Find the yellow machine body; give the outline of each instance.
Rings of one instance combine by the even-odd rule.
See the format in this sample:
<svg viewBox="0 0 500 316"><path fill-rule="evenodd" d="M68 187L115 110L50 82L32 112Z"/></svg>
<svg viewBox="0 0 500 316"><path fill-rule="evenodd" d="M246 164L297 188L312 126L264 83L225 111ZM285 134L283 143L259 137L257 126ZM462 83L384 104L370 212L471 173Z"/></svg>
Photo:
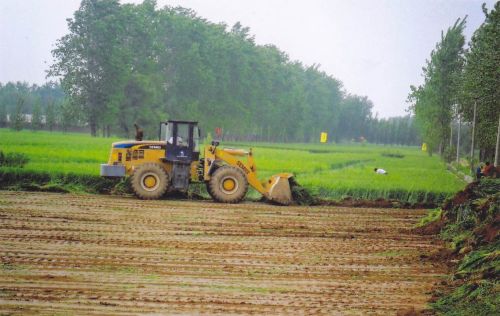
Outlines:
<svg viewBox="0 0 500 316"><path fill-rule="evenodd" d="M120 165L124 167L125 175L129 176L133 174L135 168L145 163L159 163L169 175L172 171L172 164L164 161L165 155L165 141L123 141L113 143L112 146L107 165ZM198 181L197 171L198 161L193 161L191 164L191 181Z"/></svg>
<svg viewBox="0 0 500 316"><path fill-rule="evenodd" d="M248 152L241 149L221 148L216 141L205 147L201 156L198 144L199 135L196 122L182 121L169 121L165 124L173 131L165 137L160 137L164 141L126 141L113 143L107 164L102 164L100 175L106 177L121 177L130 176L132 188L138 197L145 199L158 199L168 190L177 190L186 191L190 183L197 182L204 182L207 186L207 190L214 200L226 203L236 203L242 200L246 194L249 185L264 196L268 200L280 204L289 205L292 201L292 194L289 180L293 175L289 173L280 173L265 181L260 181L257 176L257 169L251 148ZM181 137L181 128L186 132Z"/></svg>
<svg viewBox="0 0 500 316"><path fill-rule="evenodd" d="M219 162L241 169L244 173L250 186L260 193L267 199L280 204L287 205L293 201L289 180L294 175L290 173L282 173L274 175L266 181L260 181L257 176L257 168L255 164L252 149L246 151L241 149L221 148L212 145L205 148L204 153L204 180L209 181L211 177L211 167Z"/></svg>

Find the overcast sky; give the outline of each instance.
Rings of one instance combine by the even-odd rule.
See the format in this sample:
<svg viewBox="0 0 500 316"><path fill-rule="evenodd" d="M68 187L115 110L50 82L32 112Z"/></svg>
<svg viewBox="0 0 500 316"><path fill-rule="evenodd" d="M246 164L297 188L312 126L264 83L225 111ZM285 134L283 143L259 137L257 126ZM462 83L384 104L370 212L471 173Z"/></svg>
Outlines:
<svg viewBox="0 0 500 316"><path fill-rule="evenodd" d="M287 53L291 59L298 60L307 65L320 64L320 69L342 81L347 92L368 96L375 103L375 111L382 117L404 115L407 105L405 101L411 84L422 83L421 69L435 44L440 39L441 31L454 24L457 18L468 15L466 34L468 42L474 30L485 20L480 6L485 1L489 10L494 6L495 0L288 0L158 0L158 6L171 5L192 8L201 16L213 22L223 22L231 26L238 21L249 27L258 44L274 44ZM0 0L0 82L13 81L26 81L39 84L45 82L45 73L52 60L50 52L58 38L67 33L66 21L79 6L80 0ZM142 2L132 0L121 2Z"/></svg>

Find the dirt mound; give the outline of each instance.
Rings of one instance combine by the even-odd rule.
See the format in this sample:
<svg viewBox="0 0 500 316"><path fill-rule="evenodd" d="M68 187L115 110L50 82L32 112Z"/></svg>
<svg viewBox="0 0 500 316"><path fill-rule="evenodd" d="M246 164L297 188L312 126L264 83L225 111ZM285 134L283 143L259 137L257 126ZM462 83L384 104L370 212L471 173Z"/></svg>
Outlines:
<svg viewBox="0 0 500 316"><path fill-rule="evenodd" d="M440 232L446 224L446 222L443 218L437 221L431 222L429 224L419 227L413 228L412 231L413 232L417 234L424 235L436 235L440 233Z"/></svg>
<svg viewBox="0 0 500 316"><path fill-rule="evenodd" d="M500 215L497 215L492 221L492 222L485 225L481 227L478 227L474 232L474 233L477 237L481 243L487 243L492 242L496 239L498 238L500 229Z"/></svg>
<svg viewBox="0 0 500 316"><path fill-rule="evenodd" d="M499 297L495 290L498 286L500 259L500 240L499 236L500 226L500 179L482 179L481 181L473 182L443 204L441 216L421 227L412 230L420 234L437 234L451 246L431 255L427 258L447 263L453 267L453 278L449 285L453 288L440 296L432 305L436 311L446 314L473 314L484 315L495 314L495 303Z"/></svg>
<svg viewBox="0 0 500 316"><path fill-rule="evenodd" d="M293 177L289 179L290 186L292 193L292 197L295 203L299 204L300 205L318 205L320 204L320 200L306 189L299 184L294 177Z"/></svg>
<svg viewBox="0 0 500 316"><path fill-rule="evenodd" d="M451 210L469 201L478 199L480 198L494 195L496 193L500 192L500 179L483 179L483 180L470 183L464 189L455 194L452 198L445 201L442 207L443 210Z"/></svg>

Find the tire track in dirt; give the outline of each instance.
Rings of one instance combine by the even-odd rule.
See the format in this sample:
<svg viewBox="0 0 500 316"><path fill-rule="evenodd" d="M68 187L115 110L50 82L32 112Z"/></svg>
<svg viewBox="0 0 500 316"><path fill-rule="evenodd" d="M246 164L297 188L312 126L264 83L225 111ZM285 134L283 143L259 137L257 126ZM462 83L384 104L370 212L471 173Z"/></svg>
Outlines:
<svg viewBox="0 0 500 316"><path fill-rule="evenodd" d="M132 198L104 196L0 191L0 312L19 314L137 314L148 313L177 314L181 313L228 314L393 314L410 308L425 309L432 285L445 273L445 267L420 260L420 255L439 248L432 239L411 234L409 229L425 211L416 210L343 208L339 207L280 207L255 203L232 205L187 201L143 201Z"/></svg>

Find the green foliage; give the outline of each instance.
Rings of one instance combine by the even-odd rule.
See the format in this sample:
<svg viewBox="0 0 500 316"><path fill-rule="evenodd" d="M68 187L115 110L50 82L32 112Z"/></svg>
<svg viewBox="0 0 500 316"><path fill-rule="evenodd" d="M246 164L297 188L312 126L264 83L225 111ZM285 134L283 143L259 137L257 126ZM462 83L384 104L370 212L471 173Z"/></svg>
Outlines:
<svg viewBox="0 0 500 316"><path fill-rule="evenodd" d="M169 118L199 120L206 131L213 131L215 127L224 128L224 140L251 140L279 142L318 142L320 132L328 132L335 141L364 138L377 143L417 144L419 140L409 117L388 120L372 117L372 103L368 98L347 94L339 80L320 70L318 65L307 66L293 60L273 45L256 45L249 29L238 23L229 28L223 24L213 24L198 16L191 10L179 7L157 8L155 1L145 1L141 4L121 4L116 0L84 0L68 23L69 33L60 39L53 53L55 60L49 74L62 78L62 86L70 102L83 116L95 137L98 129L127 137L133 136L132 124L137 122L149 137L156 135L158 121Z"/></svg>
<svg viewBox="0 0 500 316"><path fill-rule="evenodd" d="M106 193L110 193L121 180L103 178L98 176L85 175L69 173L64 174L55 172L50 173L42 171L36 171L13 168L0 169L0 189L17 189L35 191L58 192L71 192Z"/></svg>
<svg viewBox="0 0 500 316"><path fill-rule="evenodd" d="M466 254L459 262L454 273L452 281L455 286L449 293L442 293L441 298L431 305L436 311L445 315L497 315L500 311L498 307L499 300L500 258L500 245L498 220L500 212L500 179L487 179L470 184L443 205L444 229L441 230L440 237L448 242L456 255Z"/></svg>
<svg viewBox="0 0 500 316"><path fill-rule="evenodd" d="M465 25L465 19L457 21L454 26L449 29L431 53L431 57L423 71L425 82L421 87L411 87L411 92L408 99L411 103L411 109L415 113L424 141L428 144L431 153L439 148L448 162L452 160L456 152L452 147L445 151L449 139L451 122L455 113L459 113L461 121L472 122L474 115L474 104L477 104L476 132L475 130L476 144L480 150L480 160L493 160L499 121L498 102L500 98L500 70L498 66L500 59L500 3L496 2L492 11L488 12L484 3L483 10L486 17L484 23L474 32L467 52L463 48L464 44L463 29Z"/></svg>
<svg viewBox="0 0 500 316"><path fill-rule="evenodd" d="M29 162L29 159L25 154L21 153L4 153L1 149L0 151L0 166L13 167L18 167L22 168L25 164Z"/></svg>
<svg viewBox="0 0 500 316"><path fill-rule="evenodd" d="M497 240L496 242L481 248L467 255L460 263L455 274L455 277L460 278L465 278L470 277L474 275L483 275L483 274L500 276L500 240Z"/></svg>
<svg viewBox="0 0 500 316"><path fill-rule="evenodd" d="M492 9L489 13L483 4L483 10L485 17L484 23L475 31L470 43L470 48L465 56L467 60L464 68L462 84L461 105L460 110L467 121L471 122L473 119L473 110L474 102L477 102L476 136L478 146L486 153L483 158L487 160L492 160L494 154L499 116L500 84L500 68L498 67L500 60L500 2L496 2L493 11Z"/></svg>
<svg viewBox="0 0 500 316"><path fill-rule="evenodd" d="M10 117L11 125L14 130L19 131L23 129L24 125L24 117L23 112L24 98L20 97L19 96L15 107Z"/></svg>
<svg viewBox="0 0 500 316"><path fill-rule="evenodd" d="M39 103L36 103L33 108L31 123L31 127L33 130L37 130L41 129L42 125L42 116L41 107Z"/></svg>
<svg viewBox="0 0 500 316"><path fill-rule="evenodd" d="M420 134L414 116L407 115L409 116L399 117L383 118L379 119L376 117L369 122L369 133L365 136L370 142L386 144L413 145L421 146Z"/></svg>
<svg viewBox="0 0 500 316"><path fill-rule="evenodd" d="M416 227L421 227L433 222L440 220L442 216L442 209L438 208L435 209L431 210L430 209L427 215L428 216L426 216L420 219L420 220L416 225Z"/></svg>
<svg viewBox="0 0 500 316"><path fill-rule="evenodd" d="M456 148L453 144L453 146L447 146L444 150L443 155L443 159L447 162L451 162L455 160L456 158Z"/></svg>
<svg viewBox="0 0 500 316"><path fill-rule="evenodd" d="M60 103L59 111L60 113L60 125L63 131L67 131L70 127L74 126L78 126L80 121L79 116L80 118L80 114L77 108L68 100L64 100L64 101Z"/></svg>
<svg viewBox="0 0 500 316"><path fill-rule="evenodd" d="M64 97L64 93L59 85L53 82L48 82L40 86L35 84L31 85L25 82L8 82L5 84L0 84L0 115L2 110L9 114L15 112L15 108L20 96L24 99L23 110L23 114L29 114L34 112L35 105L40 105L43 114L49 101L60 102ZM1 114L0 116L0 124L1 122ZM5 127L6 125L1 126Z"/></svg>
<svg viewBox="0 0 500 316"><path fill-rule="evenodd" d="M483 178L478 184L476 190L475 188L475 193L479 195L480 196L486 196L500 192L500 182L498 179L490 178Z"/></svg>
<svg viewBox="0 0 500 316"><path fill-rule="evenodd" d="M380 154L383 156L393 158L404 158L404 154L400 153L402 152L394 151L385 151Z"/></svg>
<svg viewBox="0 0 500 316"><path fill-rule="evenodd" d="M437 311L445 315L463 316L474 315L481 316L498 315L500 311L498 307L498 295L499 287L498 282L487 281L486 280L475 283L468 283L461 286L448 295L443 297L430 305Z"/></svg>
<svg viewBox="0 0 500 316"><path fill-rule="evenodd" d="M57 118L56 117L56 106L54 102L52 101L47 104L45 115L46 115L46 125L50 132L51 131L55 128Z"/></svg>
<svg viewBox="0 0 500 316"><path fill-rule="evenodd" d="M7 124L7 111L6 106L7 105L0 103L0 128L5 127ZM0 87L1 89L1 85L0 83Z"/></svg>
<svg viewBox="0 0 500 316"><path fill-rule="evenodd" d="M450 124L453 116L454 106L458 100L462 68L464 63L464 49L465 39L463 35L463 31L465 27L466 19L463 19L458 19L453 26L448 29L446 33L442 33L440 42L436 44L435 48L431 53L430 59L426 61L426 65L423 69L423 75L425 79L424 84L418 87L411 86L411 92L408 98L411 104L410 109L415 113L416 119L422 133L423 141L427 143L429 152L438 150L441 155L448 143L450 132Z"/></svg>

